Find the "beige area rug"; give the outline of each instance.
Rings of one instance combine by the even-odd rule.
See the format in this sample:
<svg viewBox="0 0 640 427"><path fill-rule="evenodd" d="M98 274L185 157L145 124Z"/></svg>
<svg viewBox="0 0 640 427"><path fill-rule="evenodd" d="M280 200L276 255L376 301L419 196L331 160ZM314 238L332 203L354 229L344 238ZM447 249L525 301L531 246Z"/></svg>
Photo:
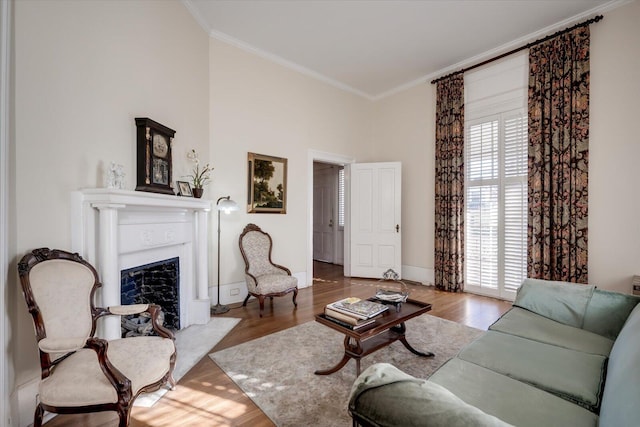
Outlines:
<svg viewBox="0 0 640 427"><path fill-rule="evenodd" d="M313 321L214 353L209 355L259 407L279 427L313 426L318 427L349 427L352 423L347 411L349 391L356 377L355 361L351 360L339 372L326 376L315 375L314 370L330 368L342 359L344 348L343 343L344 335ZM416 377L426 378L467 344L484 332L482 331L429 315L423 315L407 322L407 340L417 350L435 352L435 358L423 358L410 353L399 341L360 360L362 370L376 362L388 362Z"/></svg>
<svg viewBox="0 0 640 427"><path fill-rule="evenodd" d="M192 325L175 333L177 354L176 366L174 370L174 377L177 382L199 361L233 329L242 320L237 318L217 317L211 319L206 325ZM154 392L141 394L134 402L134 406L145 407L151 407L169 390L166 386Z"/></svg>

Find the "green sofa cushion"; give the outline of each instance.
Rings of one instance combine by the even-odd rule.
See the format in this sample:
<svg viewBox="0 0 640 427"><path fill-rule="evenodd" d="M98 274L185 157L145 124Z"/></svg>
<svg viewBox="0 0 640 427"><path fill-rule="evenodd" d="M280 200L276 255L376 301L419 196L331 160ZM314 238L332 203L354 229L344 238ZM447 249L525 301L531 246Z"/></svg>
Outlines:
<svg viewBox="0 0 640 427"><path fill-rule="evenodd" d="M553 427L557 426L570 427L596 427L598 423L597 415L581 407L547 392L469 362L454 358L441 367L429 378L429 382L434 382L446 388L467 403L477 407L487 414L491 414L504 421L520 427Z"/></svg>
<svg viewBox="0 0 640 427"><path fill-rule="evenodd" d="M518 307L514 307L488 328L491 330L518 336L532 340L583 352L608 356L613 345L614 341L596 333L566 325Z"/></svg>
<svg viewBox="0 0 640 427"><path fill-rule="evenodd" d="M427 426L432 427L463 427L474 426L497 427L510 427L508 424L468 404L438 384L412 377L389 364L382 363L371 366L362 373L354 385L349 404L350 412L365 420L371 425L393 427Z"/></svg>
<svg viewBox="0 0 640 427"><path fill-rule="evenodd" d="M517 294L514 305L528 310L561 323L580 328L582 327L587 306L595 289L594 285L586 285L534 279L525 279Z"/></svg>
<svg viewBox="0 0 640 427"><path fill-rule="evenodd" d="M624 427L638 426L640 422L640 405L637 400L640 395L640 368L639 364L640 344L640 305L637 305L631 313L624 326L620 332L611 352L600 414L601 418L600 427Z"/></svg>
<svg viewBox="0 0 640 427"><path fill-rule="evenodd" d="M583 329L590 331L615 340L632 310L640 301L640 297L614 292L607 291L596 289L593 294L591 300L588 305L585 314Z"/></svg>
<svg viewBox="0 0 640 427"><path fill-rule="evenodd" d="M489 331L464 348L458 355L460 359L476 364L518 380L522 381L576 403L594 411L598 410L606 369L606 356L584 353L499 332Z"/></svg>

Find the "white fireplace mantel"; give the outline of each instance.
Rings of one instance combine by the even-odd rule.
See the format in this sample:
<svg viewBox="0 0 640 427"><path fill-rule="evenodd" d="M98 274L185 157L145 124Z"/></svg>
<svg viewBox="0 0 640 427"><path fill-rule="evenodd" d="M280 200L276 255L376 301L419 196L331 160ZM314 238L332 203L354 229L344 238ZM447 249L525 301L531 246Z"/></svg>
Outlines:
<svg viewBox="0 0 640 427"><path fill-rule="evenodd" d="M103 286L98 296L100 305L106 307L120 304L121 282L120 272L125 269L173 257L180 257L180 318L181 328L194 324L206 324L210 317L210 301L208 293L208 214L212 206L212 201L144 192L107 189L86 189L73 192L71 196L72 216L72 248L98 269ZM120 338L120 319L116 315L106 318L98 332L104 339Z"/></svg>

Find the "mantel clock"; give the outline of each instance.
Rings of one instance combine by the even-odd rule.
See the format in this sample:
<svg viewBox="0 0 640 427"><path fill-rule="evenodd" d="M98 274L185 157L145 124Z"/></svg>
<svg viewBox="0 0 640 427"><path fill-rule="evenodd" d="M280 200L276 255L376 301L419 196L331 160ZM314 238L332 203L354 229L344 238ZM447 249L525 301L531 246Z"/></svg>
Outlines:
<svg viewBox="0 0 640 427"><path fill-rule="evenodd" d="M137 183L136 190L174 195L172 175L172 141L176 132L169 128L148 118L135 118L137 130L137 148L136 152L137 160Z"/></svg>

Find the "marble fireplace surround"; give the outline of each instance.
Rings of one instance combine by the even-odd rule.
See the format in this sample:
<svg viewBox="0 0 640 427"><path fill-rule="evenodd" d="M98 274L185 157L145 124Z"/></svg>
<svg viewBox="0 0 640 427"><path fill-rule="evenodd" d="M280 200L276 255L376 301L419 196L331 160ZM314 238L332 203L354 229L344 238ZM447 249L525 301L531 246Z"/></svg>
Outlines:
<svg viewBox="0 0 640 427"><path fill-rule="evenodd" d="M179 288L181 329L193 324L206 324L210 317L210 301L208 293L208 213L211 209L212 201L137 191L106 189L85 189L71 193L72 221L72 250L78 253L97 268L103 285L97 294L97 304L106 307L120 304L121 282L121 271L130 268L175 257L179 257L180 281ZM108 339L120 338L120 317L110 315L99 323L98 336Z"/></svg>

